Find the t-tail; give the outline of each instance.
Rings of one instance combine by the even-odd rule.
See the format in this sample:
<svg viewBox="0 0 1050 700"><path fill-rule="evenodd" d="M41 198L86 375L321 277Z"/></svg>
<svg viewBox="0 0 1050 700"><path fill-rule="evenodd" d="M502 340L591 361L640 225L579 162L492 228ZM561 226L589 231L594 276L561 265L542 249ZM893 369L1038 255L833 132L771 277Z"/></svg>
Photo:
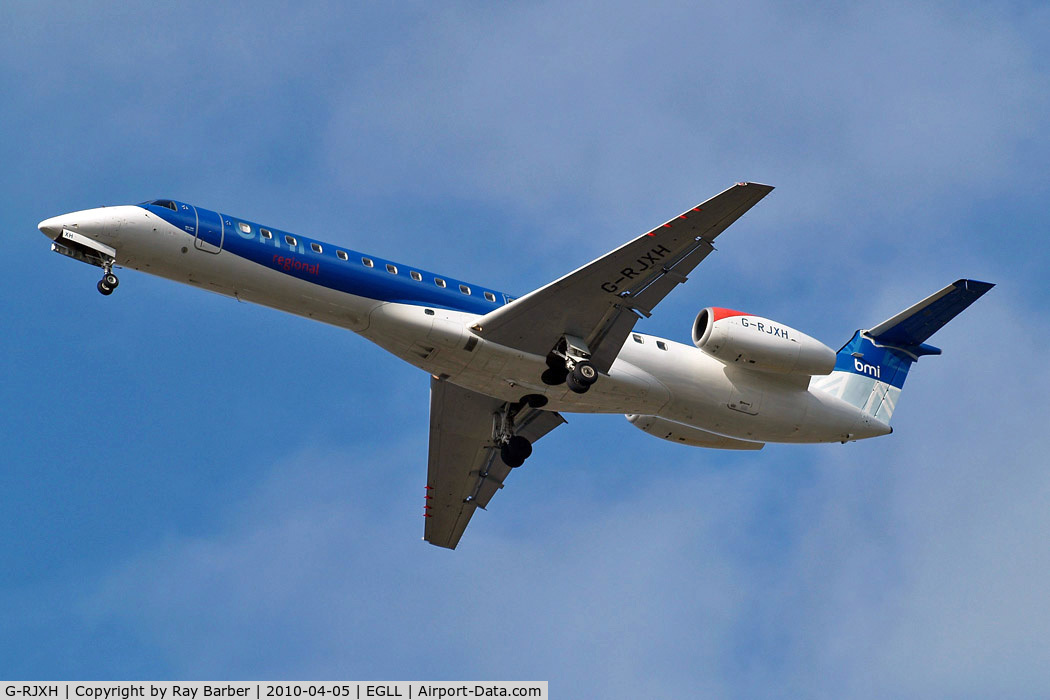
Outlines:
<svg viewBox="0 0 1050 700"><path fill-rule="evenodd" d="M941 355L941 350L925 342L937 331L993 287L991 283L961 279L868 330L858 330L837 354L835 368L829 376L814 378L814 386L839 398L888 424L892 416L910 367L923 355Z"/></svg>

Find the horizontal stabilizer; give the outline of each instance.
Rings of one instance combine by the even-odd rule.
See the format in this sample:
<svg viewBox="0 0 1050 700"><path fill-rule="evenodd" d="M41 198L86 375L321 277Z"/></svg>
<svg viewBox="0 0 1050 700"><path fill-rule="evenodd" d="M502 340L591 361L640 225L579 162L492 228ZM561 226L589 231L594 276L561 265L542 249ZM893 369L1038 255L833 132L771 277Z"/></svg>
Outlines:
<svg viewBox="0 0 1050 700"><path fill-rule="evenodd" d="M858 408L888 426L911 366L921 356L941 354L941 350L925 343L931 336L994 286L990 283L961 279L866 331L857 331L836 355L835 369L828 377L816 377L810 387L821 390Z"/></svg>
<svg viewBox="0 0 1050 700"><path fill-rule="evenodd" d="M938 350L929 346L921 347L926 340L994 286L994 284L972 280L961 279L867 331L867 335L880 344L919 350L915 355L930 354L939 354Z"/></svg>

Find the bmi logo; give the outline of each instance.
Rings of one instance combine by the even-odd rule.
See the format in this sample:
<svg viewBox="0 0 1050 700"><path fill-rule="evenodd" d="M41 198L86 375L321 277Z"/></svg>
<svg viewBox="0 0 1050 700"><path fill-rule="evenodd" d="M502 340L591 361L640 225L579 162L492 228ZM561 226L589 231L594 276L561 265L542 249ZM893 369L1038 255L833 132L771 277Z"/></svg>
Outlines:
<svg viewBox="0 0 1050 700"><path fill-rule="evenodd" d="M880 371L880 367L875 365L864 363L859 359L854 358L854 365L855 369L858 373L867 375L881 380Z"/></svg>

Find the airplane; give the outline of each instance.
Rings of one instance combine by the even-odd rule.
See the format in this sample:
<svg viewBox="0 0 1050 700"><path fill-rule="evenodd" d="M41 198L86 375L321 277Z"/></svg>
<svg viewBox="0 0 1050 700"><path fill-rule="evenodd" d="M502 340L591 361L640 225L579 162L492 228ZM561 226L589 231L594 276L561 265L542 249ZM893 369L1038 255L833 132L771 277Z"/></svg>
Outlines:
<svg viewBox="0 0 1050 700"><path fill-rule="evenodd" d="M37 225L57 253L102 268L97 291L109 296L119 284L114 268L134 269L351 330L431 375L429 458L424 503L424 541L454 550L477 508L485 508L513 471L530 457L534 443L566 421L562 413L621 413L635 427L655 437L684 445L733 450L759 450L767 443L847 442L886 435L910 366L921 357L942 352L925 341L995 285L962 278L871 328L856 331L839 351L779 321L721 307L702 308L692 323L692 346L637 332L633 329L713 251L716 238L774 188L742 181L599 258L523 296L517 298L490 288L171 199L90 209L46 219Z"/></svg>

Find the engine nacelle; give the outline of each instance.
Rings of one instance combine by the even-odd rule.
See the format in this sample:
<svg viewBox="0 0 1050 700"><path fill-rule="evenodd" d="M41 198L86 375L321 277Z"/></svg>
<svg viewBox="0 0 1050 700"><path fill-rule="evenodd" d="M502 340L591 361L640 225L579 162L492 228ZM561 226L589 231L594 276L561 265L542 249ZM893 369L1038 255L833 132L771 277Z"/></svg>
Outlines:
<svg viewBox="0 0 1050 700"><path fill-rule="evenodd" d="M708 307L699 312L693 325L692 338L695 345L706 353L729 366L740 366L759 371L786 374L825 375L830 373L835 366L836 354L832 349L811 337L794 329L768 319L724 308Z"/></svg>

